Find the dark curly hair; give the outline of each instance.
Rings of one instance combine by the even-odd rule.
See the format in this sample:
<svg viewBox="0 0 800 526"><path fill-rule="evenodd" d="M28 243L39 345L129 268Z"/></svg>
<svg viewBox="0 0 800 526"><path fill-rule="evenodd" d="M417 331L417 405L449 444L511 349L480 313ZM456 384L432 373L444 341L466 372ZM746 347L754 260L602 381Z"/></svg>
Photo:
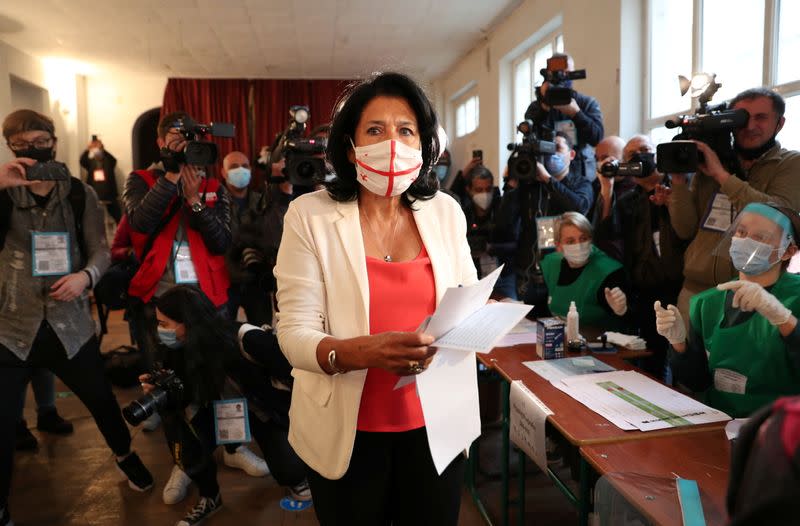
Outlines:
<svg viewBox="0 0 800 526"><path fill-rule="evenodd" d="M379 96L397 97L406 100L414 112L416 117L422 152L422 163L419 176L402 195L402 203L410 208L414 200L430 200L439 189L439 183L435 174L431 174L431 169L437 159L440 145L438 135L439 123L431 102L417 83L406 75L392 72L375 74L367 79L349 85L337 103L337 110L333 117L327 148L327 157L333 166L337 176L325 186L331 198L337 201L349 201L356 200L360 189L355 168L348 157L348 152L352 148L350 141L355 135L355 131L364 109L371 100Z"/></svg>
<svg viewBox="0 0 800 526"><path fill-rule="evenodd" d="M189 285L177 285L166 292L157 299L156 306L161 313L172 320L185 325L186 333L185 351L183 355L186 377L181 379L185 382L188 397L192 402L207 403L219 398L225 378L225 362L230 353L236 352L238 342L233 324L224 318L210 300L198 287Z"/></svg>

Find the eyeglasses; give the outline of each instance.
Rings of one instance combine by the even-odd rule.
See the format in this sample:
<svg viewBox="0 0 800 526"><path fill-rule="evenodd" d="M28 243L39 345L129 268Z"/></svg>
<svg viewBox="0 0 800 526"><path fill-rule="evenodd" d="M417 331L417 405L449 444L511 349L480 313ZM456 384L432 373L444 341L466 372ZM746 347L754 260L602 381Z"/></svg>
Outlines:
<svg viewBox="0 0 800 526"><path fill-rule="evenodd" d="M40 138L33 141L16 141L8 144L12 151L18 151L25 150L30 148L43 149L50 147L52 144L53 140L52 136L47 138Z"/></svg>

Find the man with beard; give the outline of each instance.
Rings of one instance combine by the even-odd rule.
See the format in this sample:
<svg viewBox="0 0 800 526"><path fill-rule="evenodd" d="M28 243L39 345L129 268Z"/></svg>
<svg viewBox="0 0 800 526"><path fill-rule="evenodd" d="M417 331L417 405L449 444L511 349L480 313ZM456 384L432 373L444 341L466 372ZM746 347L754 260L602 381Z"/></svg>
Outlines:
<svg viewBox="0 0 800 526"><path fill-rule="evenodd" d="M729 173L709 146L697 141L698 149L705 157L690 185L685 174L672 174L672 188L669 200L669 211L672 225L679 237L691 241L685 254L684 283L678 299L678 308L686 320L689 314L689 299L695 294L732 279L736 274L729 260L725 257L727 248L718 256L714 250L734 217L750 202L770 202L797 210L800 206L800 152L783 149L775 139L785 122L785 102L781 95L765 88L755 88L744 91L731 100L730 109L746 109L750 115L747 125L734 132L735 148L741 167L742 177Z"/></svg>

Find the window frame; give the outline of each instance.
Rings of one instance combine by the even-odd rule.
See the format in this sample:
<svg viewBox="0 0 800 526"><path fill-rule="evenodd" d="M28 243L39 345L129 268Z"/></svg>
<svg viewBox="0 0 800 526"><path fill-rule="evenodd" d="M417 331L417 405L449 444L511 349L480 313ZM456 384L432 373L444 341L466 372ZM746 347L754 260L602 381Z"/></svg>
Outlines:
<svg viewBox="0 0 800 526"><path fill-rule="evenodd" d="M517 106L518 99L521 95L517 93L516 86L516 72L517 66L526 60L530 60L530 92L525 97L528 101L526 108L533 100L533 90L537 85L536 80L541 78L540 73L534 69L534 58L537 53L548 45L551 45L554 52L564 52L564 42L563 27L558 27L518 54L511 62L511 90L512 102L511 106L512 136L516 136L517 130L517 125L524 119L524 115L519 116L514 113Z"/></svg>
<svg viewBox="0 0 800 526"><path fill-rule="evenodd" d="M477 86L473 86L452 101L454 110L453 114L455 119L454 126L456 133L455 135L456 139L461 139L473 133L479 129L480 125L480 98L477 90ZM471 99L475 99L475 111L474 128L469 129L466 122L466 117L467 111L466 106ZM462 109L464 113L465 129L463 134L458 134L458 114Z"/></svg>
<svg viewBox="0 0 800 526"><path fill-rule="evenodd" d="M800 94L800 78L777 84L778 56L780 2L793 0L765 0L763 57L762 68L762 86L775 91L787 99ZM663 127L665 121L679 114L692 113L695 109L697 104L695 99L689 99L689 105L677 112L651 117L652 78L650 72L653 66L651 53L652 27L651 13L653 0L648 0L645 5L643 26L645 30L645 72L642 129L651 135L654 129ZM703 51L702 47L703 35L702 17L704 0L693 0L692 67L692 72L676 72L676 74L691 74L703 72ZM714 103L723 102L715 99Z"/></svg>

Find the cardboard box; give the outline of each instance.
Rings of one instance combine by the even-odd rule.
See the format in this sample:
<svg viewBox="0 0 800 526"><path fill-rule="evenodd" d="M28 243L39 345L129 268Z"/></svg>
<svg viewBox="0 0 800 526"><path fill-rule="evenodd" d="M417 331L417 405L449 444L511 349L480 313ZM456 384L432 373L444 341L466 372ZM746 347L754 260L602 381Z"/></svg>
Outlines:
<svg viewBox="0 0 800 526"><path fill-rule="evenodd" d="M537 320L537 353L540 358L547 359L556 359L565 357L565 322L561 319L554 316L549 318L541 318Z"/></svg>

